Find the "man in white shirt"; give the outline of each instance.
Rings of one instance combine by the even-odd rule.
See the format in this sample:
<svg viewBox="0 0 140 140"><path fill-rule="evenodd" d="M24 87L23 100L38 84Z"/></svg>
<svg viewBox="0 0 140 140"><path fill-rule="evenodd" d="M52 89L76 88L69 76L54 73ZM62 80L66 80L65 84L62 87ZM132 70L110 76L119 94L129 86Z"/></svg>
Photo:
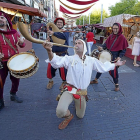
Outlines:
<svg viewBox="0 0 140 140"><path fill-rule="evenodd" d="M69 106L74 99L75 102L76 114L78 118L83 118L85 114L86 105L86 101L85 97L87 94L87 87L89 86L92 73L92 70L103 73L113 69L116 67L114 66L119 66L124 65L126 61L122 61L118 60L116 63L112 64L108 62L103 63L98 60L95 58L88 56L85 55L86 51L87 51L85 42L83 40L79 39L77 40L76 40L74 49L75 53L73 56L67 56L61 57L57 56L56 54L52 52L52 44L48 42L44 42L43 45L45 49L46 49L48 53L49 59L46 60L47 63L51 63L52 67L57 68L61 67L65 67L67 70L67 75L66 80L67 84L64 88L64 91L59 100L58 105L56 109L56 114L58 118L66 118L59 124L59 129L64 129L74 117L70 112L68 109Z"/></svg>

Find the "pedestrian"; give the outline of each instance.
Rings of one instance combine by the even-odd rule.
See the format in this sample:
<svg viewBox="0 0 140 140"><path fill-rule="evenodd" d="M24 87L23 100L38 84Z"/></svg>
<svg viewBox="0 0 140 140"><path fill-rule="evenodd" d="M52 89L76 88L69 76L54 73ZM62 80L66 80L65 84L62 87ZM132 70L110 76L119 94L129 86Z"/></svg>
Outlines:
<svg viewBox="0 0 140 140"><path fill-rule="evenodd" d="M95 27L94 26L93 29L93 33L95 37L96 31Z"/></svg>
<svg viewBox="0 0 140 140"><path fill-rule="evenodd" d="M74 35L73 42L76 43L74 42L78 39L83 39L83 35L82 31L79 31L81 30L77 27L76 31Z"/></svg>
<svg viewBox="0 0 140 140"><path fill-rule="evenodd" d="M47 32L49 35L49 41L52 42L53 42L53 41L51 37L52 35L58 38L65 40L65 44L63 45L68 45L68 44L69 33L67 32L54 32L50 30ZM53 68L49 62L47 70L47 77L49 80L49 81L47 85L47 89L51 89L52 88L54 84L53 79L55 76L55 74L57 69ZM68 49L67 47L53 46L52 49L53 53L54 53L59 56L65 56L67 54L68 56ZM67 71L64 67L60 68L59 69L59 73L62 80L62 85L61 83L60 90L63 87L66 81L66 77ZM56 18L54 21L55 25L61 30L62 30L65 24L65 20L64 19L59 17L60 18Z"/></svg>
<svg viewBox="0 0 140 140"><path fill-rule="evenodd" d="M114 32L110 35L102 46L103 47L98 47L99 52L100 51L102 50L106 50L106 49L110 51L112 55L112 61L116 61L122 58L124 55L126 51L127 46L128 48L128 43L126 39L122 34L122 28L120 24L118 23L114 23L112 28L112 32ZM115 91L119 91L119 85L118 80L119 76L118 71L118 67L115 67L115 69L110 71L109 74L112 76L114 84L115 84ZM95 79L90 82L90 84L98 84L98 80L101 75L101 73L97 72Z"/></svg>
<svg viewBox="0 0 140 140"><path fill-rule="evenodd" d="M59 100L56 110L56 114L58 118L66 118L61 122L59 126L59 129L64 129L74 117L70 112L68 108L72 101L74 100L75 102L76 114L78 118L83 118L85 114L86 106L87 92L88 85L90 84L91 74L92 76L92 70L95 70L102 73L107 71L112 70L117 66L124 65L126 61L122 61L118 60L116 63L112 64L109 62L101 63L98 59L88 56L85 55L86 51L87 51L85 42L83 40L79 39L77 41L76 39L74 50L75 54L71 56L67 56L61 57L57 56L56 54L52 52L52 43L48 42L43 43L44 48L46 49L48 53L49 59L46 60L47 63L51 63L51 65L55 68L64 67L68 70L66 79L67 83L65 87L63 87L63 92Z"/></svg>
<svg viewBox="0 0 140 140"><path fill-rule="evenodd" d="M0 74L2 83L0 87L0 111L4 106L4 102L3 95L4 87L7 75L8 75L9 70L7 66L7 63L10 57L12 57L14 55L19 53L17 45L19 45L21 47L25 47L25 45L23 37L21 37L17 31L12 28L12 23L10 19L7 14L1 11L0 12L0 57L1 65ZM22 101L16 94L18 90L19 84L20 79L18 79L14 77L10 74L10 77L12 84L10 92L10 100L13 101L18 102L16 103L21 103Z"/></svg>
<svg viewBox="0 0 140 140"><path fill-rule="evenodd" d="M137 67L139 67L140 65L138 64L137 63L137 56L139 56L140 54L140 30L138 33L137 31L136 37L133 38L132 47L132 55L134 55L134 60L133 65Z"/></svg>
<svg viewBox="0 0 140 140"><path fill-rule="evenodd" d="M86 35L86 40L88 48L88 54L91 55L91 49L93 45L94 41L94 35L91 31L91 28L88 28L88 33Z"/></svg>

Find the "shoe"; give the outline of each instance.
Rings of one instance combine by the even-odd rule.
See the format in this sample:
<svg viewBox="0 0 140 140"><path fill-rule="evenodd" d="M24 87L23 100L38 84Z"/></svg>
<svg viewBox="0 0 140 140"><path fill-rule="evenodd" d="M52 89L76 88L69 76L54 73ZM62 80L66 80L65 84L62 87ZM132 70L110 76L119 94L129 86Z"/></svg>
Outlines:
<svg viewBox="0 0 140 140"><path fill-rule="evenodd" d="M60 129L65 129L69 123L73 118L74 117L71 113L70 116L66 118L65 119L65 120L60 123L58 127Z"/></svg>
<svg viewBox="0 0 140 140"><path fill-rule="evenodd" d="M134 64L135 67L139 67L140 65L138 64Z"/></svg>
<svg viewBox="0 0 140 140"><path fill-rule="evenodd" d="M115 85L115 91L119 91L119 85Z"/></svg>
<svg viewBox="0 0 140 140"><path fill-rule="evenodd" d="M59 88L60 90L63 89L64 85L66 85L66 81L63 81L60 87Z"/></svg>
<svg viewBox="0 0 140 140"><path fill-rule="evenodd" d="M3 99L0 99L0 110L4 108L4 103Z"/></svg>
<svg viewBox="0 0 140 140"><path fill-rule="evenodd" d="M16 95L11 94L10 97L11 101L14 101L18 103L22 103L24 101L22 100Z"/></svg>
<svg viewBox="0 0 140 140"><path fill-rule="evenodd" d="M98 81L97 80L93 80L89 83L92 84L98 84Z"/></svg>
<svg viewBox="0 0 140 140"><path fill-rule="evenodd" d="M53 81L49 81L49 82L46 88L49 89L51 89L53 86Z"/></svg>

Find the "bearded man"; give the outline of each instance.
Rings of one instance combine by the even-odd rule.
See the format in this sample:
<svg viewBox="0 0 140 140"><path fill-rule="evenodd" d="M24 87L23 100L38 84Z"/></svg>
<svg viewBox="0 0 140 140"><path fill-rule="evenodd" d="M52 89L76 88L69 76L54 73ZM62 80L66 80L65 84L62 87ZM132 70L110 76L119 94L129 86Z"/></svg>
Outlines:
<svg viewBox="0 0 140 140"><path fill-rule="evenodd" d="M0 92L0 111L4 106L4 104L3 93L5 81L8 74L9 70L7 66L7 61L14 55L19 53L17 45L21 46L19 47L24 47L25 45L23 37L21 37L17 31L12 28L12 23L10 19L7 14L1 11L0 12L0 61L1 65L0 72L1 81ZM19 82L21 80L14 77L10 74L10 79L12 83L12 86L10 92L10 100L18 103L22 103L22 101L16 94L17 90L18 92Z"/></svg>
<svg viewBox="0 0 140 140"><path fill-rule="evenodd" d="M56 54L52 52L52 44L50 43L44 42L43 45L45 49L46 49L48 53L49 59L46 60L47 63L51 63L52 67L56 68L65 67L67 70L66 82L67 82L66 86L63 87L63 92L59 100L56 110L56 114L58 118L66 118L59 124L59 129L63 129L66 128L69 123L73 118L74 117L70 112L68 108L70 104L71 104L74 99L75 102L76 114L78 118L83 118L85 114L86 107L86 103L87 89L90 83L91 76L92 74L92 70L102 73L112 70L116 67L114 66L120 66L125 64L125 61L120 61L119 59L116 63L112 64L108 62L103 63L97 59L86 55L84 54L87 52L87 48L85 43L83 40L79 39L77 41L76 39L74 50L75 54L73 56L69 56L65 55L64 57L57 56Z"/></svg>

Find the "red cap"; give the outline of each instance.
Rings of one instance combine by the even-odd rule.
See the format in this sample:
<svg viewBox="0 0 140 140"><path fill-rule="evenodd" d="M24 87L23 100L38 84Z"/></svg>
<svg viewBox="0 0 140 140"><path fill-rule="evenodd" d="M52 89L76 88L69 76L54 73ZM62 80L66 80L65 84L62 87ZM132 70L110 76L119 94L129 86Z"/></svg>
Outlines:
<svg viewBox="0 0 140 140"><path fill-rule="evenodd" d="M59 17L55 19L54 22L56 25L57 20L62 20L63 21L63 25L65 25L65 20L63 18Z"/></svg>

